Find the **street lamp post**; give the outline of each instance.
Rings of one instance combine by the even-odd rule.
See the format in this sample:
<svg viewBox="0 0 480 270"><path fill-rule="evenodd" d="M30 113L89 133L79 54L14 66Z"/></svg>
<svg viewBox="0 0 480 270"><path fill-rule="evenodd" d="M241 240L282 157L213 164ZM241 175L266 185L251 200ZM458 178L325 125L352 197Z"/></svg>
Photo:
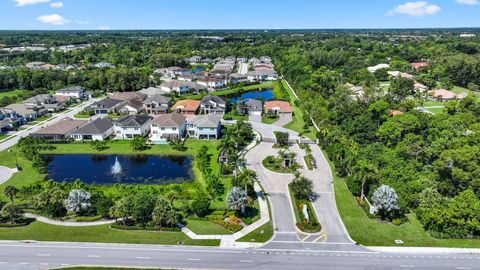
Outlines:
<svg viewBox="0 0 480 270"><path fill-rule="evenodd" d="M9 152L13 152L15 156L16 168L18 170L19 170L19 166L18 161L17 152L15 151L12 150L14 149L11 149L7 151Z"/></svg>

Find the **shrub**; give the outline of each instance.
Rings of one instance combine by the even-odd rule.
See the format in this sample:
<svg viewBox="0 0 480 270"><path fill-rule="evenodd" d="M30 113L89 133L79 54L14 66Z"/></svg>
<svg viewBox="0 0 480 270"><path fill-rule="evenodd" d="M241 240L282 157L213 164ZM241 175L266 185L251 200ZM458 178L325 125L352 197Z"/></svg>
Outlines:
<svg viewBox="0 0 480 270"><path fill-rule="evenodd" d="M210 201L205 195L195 199L191 204L190 210L191 208L191 210L195 215L199 217L203 217L207 215L209 213L210 207Z"/></svg>
<svg viewBox="0 0 480 270"><path fill-rule="evenodd" d="M96 215L98 216L81 216L75 217L75 221L78 222L90 222L97 221L103 218L102 217L101 215Z"/></svg>
<svg viewBox="0 0 480 270"><path fill-rule="evenodd" d="M401 219L395 218L392 220L392 224L398 226L402 224L403 223Z"/></svg>
<svg viewBox="0 0 480 270"><path fill-rule="evenodd" d="M224 220L212 220L212 222L221 226L229 230L234 233L239 231L244 227L240 224L236 224L238 223L229 222Z"/></svg>

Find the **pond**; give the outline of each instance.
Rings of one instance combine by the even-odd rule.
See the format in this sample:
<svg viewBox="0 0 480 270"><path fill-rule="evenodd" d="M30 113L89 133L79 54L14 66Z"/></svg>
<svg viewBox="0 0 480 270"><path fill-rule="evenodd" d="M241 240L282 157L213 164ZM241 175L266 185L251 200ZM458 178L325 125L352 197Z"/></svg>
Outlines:
<svg viewBox="0 0 480 270"><path fill-rule="evenodd" d="M109 155L87 154L64 154L60 155L44 155L47 162L47 179L51 179L56 182L72 182L79 179L85 183L90 184L112 185L116 183L131 184L153 184L182 183L186 181L190 181L194 179L191 167L193 158L189 156L157 155Z"/></svg>
<svg viewBox="0 0 480 270"><path fill-rule="evenodd" d="M264 101L266 101L274 99L275 97L273 93L272 89L267 89L263 90L251 91L243 93L239 96L237 95L230 98L230 103L234 104L235 103L239 100L250 99L260 99Z"/></svg>

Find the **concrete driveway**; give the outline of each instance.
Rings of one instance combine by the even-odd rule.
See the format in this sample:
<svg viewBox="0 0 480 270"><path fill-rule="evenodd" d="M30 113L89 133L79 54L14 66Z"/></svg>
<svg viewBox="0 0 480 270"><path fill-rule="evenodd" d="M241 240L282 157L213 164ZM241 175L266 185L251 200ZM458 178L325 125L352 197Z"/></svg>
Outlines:
<svg viewBox="0 0 480 270"><path fill-rule="evenodd" d="M4 166L0 166L0 184L2 184L6 181L12 176L14 171L13 170L9 168Z"/></svg>
<svg viewBox="0 0 480 270"><path fill-rule="evenodd" d="M274 125L282 127L287 124L291 122L293 120L292 115L280 115L279 118L279 120L272 124Z"/></svg>

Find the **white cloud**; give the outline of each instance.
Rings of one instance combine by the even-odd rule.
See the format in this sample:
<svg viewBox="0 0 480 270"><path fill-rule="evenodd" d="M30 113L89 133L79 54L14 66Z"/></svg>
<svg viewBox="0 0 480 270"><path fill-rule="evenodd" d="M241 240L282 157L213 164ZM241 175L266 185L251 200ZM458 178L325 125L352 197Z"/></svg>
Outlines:
<svg viewBox="0 0 480 270"><path fill-rule="evenodd" d="M407 2L404 4L398 5L388 12L388 15L392 16L398 14L403 14L414 17L422 16L427 15L433 15L441 11L441 8L437 5L427 3L429 2L423 1L418 1L416 2Z"/></svg>
<svg viewBox="0 0 480 270"><path fill-rule="evenodd" d="M17 6L24 6L37 4L42 3L46 3L50 1L51 0L13 0L16 2Z"/></svg>
<svg viewBox="0 0 480 270"><path fill-rule="evenodd" d="M108 26L101 25L103 26L99 26L99 30L110 30L110 27Z"/></svg>
<svg viewBox="0 0 480 270"><path fill-rule="evenodd" d="M457 2L464 5L479 5L480 3L480 1L478 0L456 0L456 2Z"/></svg>
<svg viewBox="0 0 480 270"><path fill-rule="evenodd" d="M53 14L49 15L43 15L36 18L41 22L46 24L57 25L63 25L70 22L69 20L58 14Z"/></svg>
<svg viewBox="0 0 480 270"><path fill-rule="evenodd" d="M85 20L74 20L75 24L82 25L88 25L89 23L89 21Z"/></svg>
<svg viewBox="0 0 480 270"><path fill-rule="evenodd" d="M52 2L54 3L50 3L50 6L53 8L62 8L63 6L63 2Z"/></svg>

